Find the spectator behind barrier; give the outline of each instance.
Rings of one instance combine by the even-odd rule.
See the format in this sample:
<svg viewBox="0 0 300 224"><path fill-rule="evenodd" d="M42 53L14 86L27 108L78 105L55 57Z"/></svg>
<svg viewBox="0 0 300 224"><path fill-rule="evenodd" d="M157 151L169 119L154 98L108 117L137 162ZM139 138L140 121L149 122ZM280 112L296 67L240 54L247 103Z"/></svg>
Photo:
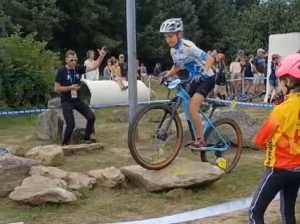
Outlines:
<svg viewBox="0 0 300 224"><path fill-rule="evenodd" d="M277 95L279 92L278 84L278 80L276 76L276 70L279 63L281 56L277 54L273 54L272 56L272 60L270 65L271 71L269 78L269 84L270 86L268 94L268 103L270 103L272 99L271 100L272 92L275 91L275 95Z"/></svg>
<svg viewBox="0 0 300 224"><path fill-rule="evenodd" d="M235 91L235 95L237 95L238 91L238 87L239 83L238 81L239 75L241 72L241 66L239 60L240 62L240 58L238 57L236 57L234 61L230 64L230 74L231 74L230 76L232 81L231 81L234 87Z"/></svg>
<svg viewBox="0 0 300 224"><path fill-rule="evenodd" d="M126 79L127 81L128 75L128 66L126 62L125 63L125 58L124 54L120 54L119 57L119 64L121 71L121 77Z"/></svg>
<svg viewBox="0 0 300 224"><path fill-rule="evenodd" d="M110 80L112 79L111 74L112 60L111 58L107 60L107 65L104 69L103 72L105 81L106 80Z"/></svg>
<svg viewBox="0 0 300 224"><path fill-rule="evenodd" d="M95 70L91 71L85 73L85 78L88 80L94 81L95 80L99 80L99 70L98 66ZM84 63L85 66L89 66L93 64L94 63L94 59L95 55L93 50L89 50L87 53L87 59Z"/></svg>
<svg viewBox="0 0 300 224"><path fill-rule="evenodd" d="M145 82L147 78L147 70L143 63L142 62L140 67L141 73L141 77L143 82L145 83Z"/></svg>
<svg viewBox="0 0 300 224"><path fill-rule="evenodd" d="M153 72L154 76L159 76L159 75L162 71L160 63L156 63L155 67Z"/></svg>
<svg viewBox="0 0 300 224"><path fill-rule="evenodd" d="M122 91L124 91L129 88L127 87L129 86L125 86L125 84L123 82L124 79L126 79L121 76L121 69L119 65L119 63L117 59L115 59L112 61L111 74L111 75L114 81L116 81L120 87Z"/></svg>
<svg viewBox="0 0 300 224"><path fill-rule="evenodd" d="M254 79L253 83L254 85L254 91L265 91L264 81L265 75L266 65L265 54L265 50L261 48L260 47L257 51L257 54L253 61Z"/></svg>

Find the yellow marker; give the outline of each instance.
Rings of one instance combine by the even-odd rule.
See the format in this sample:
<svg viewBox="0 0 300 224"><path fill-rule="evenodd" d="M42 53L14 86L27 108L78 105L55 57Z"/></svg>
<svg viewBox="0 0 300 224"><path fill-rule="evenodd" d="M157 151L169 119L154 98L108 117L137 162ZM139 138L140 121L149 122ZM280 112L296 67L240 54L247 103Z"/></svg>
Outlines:
<svg viewBox="0 0 300 224"><path fill-rule="evenodd" d="M216 160L216 164L220 169L225 170L227 167L227 163L225 159L221 157L218 157Z"/></svg>
<svg viewBox="0 0 300 224"><path fill-rule="evenodd" d="M236 101L234 99L231 103L231 107L234 108L236 107Z"/></svg>

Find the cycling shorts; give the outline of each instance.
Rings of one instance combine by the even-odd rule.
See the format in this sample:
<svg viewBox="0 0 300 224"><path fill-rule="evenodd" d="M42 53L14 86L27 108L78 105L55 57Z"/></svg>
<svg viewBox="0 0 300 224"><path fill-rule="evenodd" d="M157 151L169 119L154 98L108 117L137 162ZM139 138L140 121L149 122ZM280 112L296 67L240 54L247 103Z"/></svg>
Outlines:
<svg viewBox="0 0 300 224"><path fill-rule="evenodd" d="M215 75L211 76L206 78L202 81L198 83L199 82L193 82L190 84L188 93L190 97L193 97L194 94L197 93L201 95L205 98L206 98L209 93L214 89L215 83L215 79L216 79Z"/></svg>

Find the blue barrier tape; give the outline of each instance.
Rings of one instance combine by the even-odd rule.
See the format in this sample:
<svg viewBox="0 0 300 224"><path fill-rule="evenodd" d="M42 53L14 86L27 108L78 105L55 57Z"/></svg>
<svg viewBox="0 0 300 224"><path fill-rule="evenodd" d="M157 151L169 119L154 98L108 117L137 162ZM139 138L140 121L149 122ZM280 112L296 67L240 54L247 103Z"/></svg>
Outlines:
<svg viewBox="0 0 300 224"><path fill-rule="evenodd" d="M273 108L274 106L273 104L263 103L258 103L242 102L234 101L222 100L214 99L210 99L208 100L220 103L223 103L227 105L232 105L234 104L238 106L250 107L263 108Z"/></svg>
<svg viewBox="0 0 300 224"><path fill-rule="evenodd" d="M224 100L212 99L208 99L211 101L217 102L219 103L223 103L230 106L234 104L238 106L248 107L265 108L273 108L274 106L273 104L259 103L239 102ZM0 111L0 116L15 115L35 114L44 112L47 109L31 109L27 110L9 111ZM130 104L126 103L118 103L116 104L108 104L90 105L90 106L95 109L107 108L112 107L123 106L127 106ZM155 100L151 101L147 101L137 103L140 105L142 105L154 103L165 103L170 101L168 100Z"/></svg>
<svg viewBox="0 0 300 224"><path fill-rule="evenodd" d="M26 108L26 110L10 111L0 111L0 116L13 115L19 115L32 114L41 113L45 111L47 109L31 109L27 110Z"/></svg>

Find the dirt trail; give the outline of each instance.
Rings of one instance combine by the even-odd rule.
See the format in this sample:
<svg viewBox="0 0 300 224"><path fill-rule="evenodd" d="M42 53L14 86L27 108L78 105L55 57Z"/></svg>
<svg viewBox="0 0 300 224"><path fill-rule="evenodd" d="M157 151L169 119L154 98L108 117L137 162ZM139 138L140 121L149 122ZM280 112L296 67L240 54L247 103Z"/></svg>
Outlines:
<svg viewBox="0 0 300 224"><path fill-rule="evenodd" d="M248 222L248 217L247 210L243 210L235 212L234 212L209 218L203 218L205 219L179 223L182 224L221 224L219 223L226 224L247 224ZM272 203L271 203L265 215L265 219L266 223L271 224L277 224L281 222L280 212L279 207L279 202L277 201ZM299 200L296 207L296 211L297 215L296 217L298 222L296 223L300 223L300 202Z"/></svg>

